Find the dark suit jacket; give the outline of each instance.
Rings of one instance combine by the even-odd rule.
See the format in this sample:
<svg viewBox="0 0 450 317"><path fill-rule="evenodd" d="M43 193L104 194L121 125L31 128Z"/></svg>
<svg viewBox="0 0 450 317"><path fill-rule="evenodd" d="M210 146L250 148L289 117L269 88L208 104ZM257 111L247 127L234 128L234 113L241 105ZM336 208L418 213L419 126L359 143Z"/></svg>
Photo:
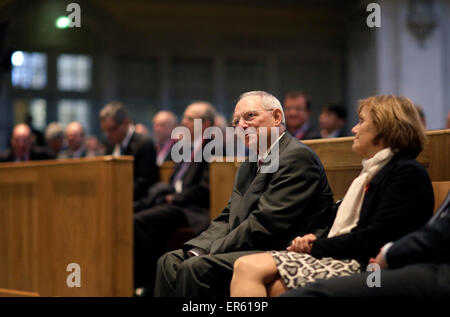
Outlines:
<svg viewBox="0 0 450 317"><path fill-rule="evenodd" d="M312 244L311 255L317 258L328 257L339 259L357 259L362 265L366 265L370 257L375 257L383 245L388 242L393 241L423 226L432 215L434 204L434 198L432 185L426 169L410 156L404 155L396 155L391 160L371 181L365 195L361 209L360 218L355 228L349 233L331 238L318 239Z"/></svg>
<svg viewBox="0 0 450 317"><path fill-rule="evenodd" d="M279 141L279 169L272 173L261 173L257 171L257 163L249 162L242 163L237 173L232 193L228 204L222 212L201 235L187 242L182 248L186 251L194 247L202 248L207 254L217 254L237 251L278 249L286 247L296 235L314 232L320 236L327 230L333 220L329 216L330 207L332 203L332 196L322 164L314 152L287 132Z"/></svg>
<svg viewBox="0 0 450 317"><path fill-rule="evenodd" d="M203 159L202 162L188 162L188 166L182 178L182 189L180 193L175 193L174 182L174 177L183 166L182 162L176 164L168 185L160 182L152 186L148 191L146 197L134 202L134 211L139 212L144 209L148 209L160 204L167 203L164 197L168 194L173 194L173 199L172 204L177 206L181 209L193 231L198 234L207 227L210 222L209 187L209 163ZM205 140L202 150L209 141Z"/></svg>
<svg viewBox="0 0 450 317"><path fill-rule="evenodd" d="M395 242L389 249L386 254L386 260L390 268L398 268L409 264L422 263L450 263L450 191L446 199L429 222L422 228L403 237Z"/></svg>
<svg viewBox="0 0 450 317"><path fill-rule="evenodd" d="M181 207L192 230L198 234L207 227L210 222L209 177L209 164L204 160L201 162L190 162L188 167L182 179L183 184L181 193L174 193L173 204ZM178 170L182 167L182 163L178 163L175 167L174 172L171 177L171 183Z"/></svg>
<svg viewBox="0 0 450 317"><path fill-rule="evenodd" d="M31 149L30 154L30 161L40 160L44 160L53 159L54 157L48 154L48 152L39 149L33 146ZM12 149L7 149L6 151L0 154L0 162L14 162L15 158L14 153Z"/></svg>
<svg viewBox="0 0 450 317"><path fill-rule="evenodd" d="M127 147L121 155L130 155L134 157L133 171L134 173L134 200L140 199L146 194L149 187L158 181L159 177L158 170L156 164L156 153L153 142L147 137L138 133L134 133L130 140ZM106 154L111 155L114 150L114 145L108 144Z"/></svg>

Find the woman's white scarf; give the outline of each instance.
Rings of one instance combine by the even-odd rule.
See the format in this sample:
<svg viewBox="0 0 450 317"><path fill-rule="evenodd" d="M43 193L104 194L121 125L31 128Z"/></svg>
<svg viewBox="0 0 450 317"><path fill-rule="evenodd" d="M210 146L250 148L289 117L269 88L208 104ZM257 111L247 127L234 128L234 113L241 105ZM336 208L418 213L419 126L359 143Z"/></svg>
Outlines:
<svg viewBox="0 0 450 317"><path fill-rule="evenodd" d="M371 159L363 159L362 162L363 169L358 177L354 179L343 200L338 209L334 223L328 235L329 238L341 235L350 232L351 229L355 227L359 219L361 208L365 193L366 187L376 174L390 161L394 154L389 147L377 152Z"/></svg>

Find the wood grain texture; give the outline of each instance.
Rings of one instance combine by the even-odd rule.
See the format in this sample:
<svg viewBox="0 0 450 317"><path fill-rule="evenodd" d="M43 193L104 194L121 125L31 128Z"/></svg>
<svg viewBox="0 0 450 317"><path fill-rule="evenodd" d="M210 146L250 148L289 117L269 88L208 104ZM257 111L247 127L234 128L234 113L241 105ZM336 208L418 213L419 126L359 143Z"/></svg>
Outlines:
<svg viewBox="0 0 450 317"><path fill-rule="evenodd" d="M434 195L435 202L435 206L434 211L435 213L439 207L442 203L446 197L450 190L450 181L440 181L436 182L432 182Z"/></svg>
<svg viewBox="0 0 450 317"><path fill-rule="evenodd" d="M132 238L133 222L132 200L133 182L132 157L115 158L107 157L37 162L0 164L0 254L0 288L37 293L42 296L132 296L132 259L133 242ZM78 263L81 269L81 287L69 288L66 283L67 276L72 272L65 271L69 263Z"/></svg>
<svg viewBox="0 0 450 317"><path fill-rule="evenodd" d="M171 175L173 174L175 163L171 161L165 161L167 162L163 162L161 166L159 166L159 181L166 183L169 183Z"/></svg>

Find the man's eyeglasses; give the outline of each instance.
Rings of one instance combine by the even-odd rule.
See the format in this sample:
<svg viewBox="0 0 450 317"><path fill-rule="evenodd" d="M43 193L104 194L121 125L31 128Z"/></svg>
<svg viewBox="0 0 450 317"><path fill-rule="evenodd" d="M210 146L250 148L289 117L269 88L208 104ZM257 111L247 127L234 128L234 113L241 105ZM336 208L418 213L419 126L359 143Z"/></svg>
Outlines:
<svg viewBox="0 0 450 317"><path fill-rule="evenodd" d="M268 111L273 111L273 109L271 110L259 110L249 111L244 113L239 117L234 117L231 122L231 125L234 127L238 126L241 119L246 123L248 124L258 116L258 113Z"/></svg>

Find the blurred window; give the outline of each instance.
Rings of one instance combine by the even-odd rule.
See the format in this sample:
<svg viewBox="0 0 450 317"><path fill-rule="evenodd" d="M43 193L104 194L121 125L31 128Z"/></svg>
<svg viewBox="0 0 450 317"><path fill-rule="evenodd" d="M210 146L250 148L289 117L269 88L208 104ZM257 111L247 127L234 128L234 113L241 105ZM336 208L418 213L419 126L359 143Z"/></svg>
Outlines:
<svg viewBox="0 0 450 317"><path fill-rule="evenodd" d="M45 87L47 83L47 57L45 53L29 52L15 51L11 56L11 65L12 63L11 78L12 86L17 88L32 89L41 89Z"/></svg>
<svg viewBox="0 0 450 317"><path fill-rule="evenodd" d="M92 61L92 58L86 55L60 54L57 59L57 79L58 89L64 91L88 91L91 87Z"/></svg>

